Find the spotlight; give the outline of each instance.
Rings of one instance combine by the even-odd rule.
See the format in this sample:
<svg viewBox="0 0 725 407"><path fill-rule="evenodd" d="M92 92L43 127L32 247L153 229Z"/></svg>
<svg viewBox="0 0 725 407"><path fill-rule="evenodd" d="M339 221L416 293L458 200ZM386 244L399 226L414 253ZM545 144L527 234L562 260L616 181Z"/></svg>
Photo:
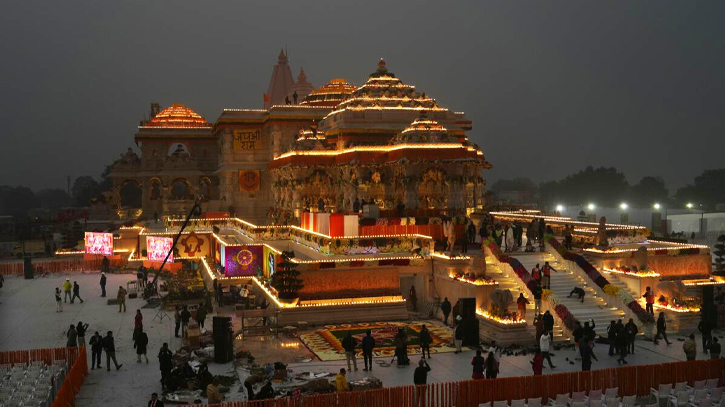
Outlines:
<svg viewBox="0 0 725 407"><path fill-rule="evenodd" d="M562 212L564 209L563 205L557 205L556 207L556 211L558 212Z"/></svg>
<svg viewBox="0 0 725 407"><path fill-rule="evenodd" d="M620 205L620 209L625 210L628 208L628 204L626 203L621 203Z"/></svg>
<svg viewBox="0 0 725 407"><path fill-rule="evenodd" d="M594 210L596 208L595 204L591 203L589 204L588 204L587 208L590 210Z"/></svg>
<svg viewBox="0 0 725 407"><path fill-rule="evenodd" d="M653 206L653 207L655 210L659 210L661 209L661 205L659 203L655 203Z"/></svg>

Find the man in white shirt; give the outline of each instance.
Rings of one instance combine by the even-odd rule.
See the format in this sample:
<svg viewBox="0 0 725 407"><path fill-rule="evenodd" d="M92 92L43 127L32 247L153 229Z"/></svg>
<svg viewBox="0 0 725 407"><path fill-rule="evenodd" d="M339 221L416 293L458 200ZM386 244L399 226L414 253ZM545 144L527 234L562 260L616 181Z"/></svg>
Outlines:
<svg viewBox="0 0 725 407"><path fill-rule="evenodd" d="M540 339L539 346L542 354L542 358L548 361L550 368L554 369L557 367L553 365L550 355L550 348L552 339L550 331L544 331L544 332Z"/></svg>

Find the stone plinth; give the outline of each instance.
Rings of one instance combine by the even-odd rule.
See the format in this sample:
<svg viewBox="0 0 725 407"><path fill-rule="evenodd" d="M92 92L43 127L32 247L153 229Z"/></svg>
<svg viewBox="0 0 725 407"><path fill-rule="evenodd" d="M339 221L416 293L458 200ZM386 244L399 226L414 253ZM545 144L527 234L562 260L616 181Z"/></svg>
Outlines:
<svg viewBox="0 0 725 407"><path fill-rule="evenodd" d="M279 326L293 325L297 325L299 321L303 321L310 325L319 326L327 324L352 323L376 321L389 321L404 320L408 319L408 313L406 307L406 302L392 302L390 303L368 304L357 304L333 306L284 308L280 310L279 321Z"/></svg>
<svg viewBox="0 0 725 407"><path fill-rule="evenodd" d="M479 332L481 340L487 342L496 341L497 346L522 345L533 345L535 342L533 334L529 328L530 324L502 324L486 318L478 317L479 323Z"/></svg>

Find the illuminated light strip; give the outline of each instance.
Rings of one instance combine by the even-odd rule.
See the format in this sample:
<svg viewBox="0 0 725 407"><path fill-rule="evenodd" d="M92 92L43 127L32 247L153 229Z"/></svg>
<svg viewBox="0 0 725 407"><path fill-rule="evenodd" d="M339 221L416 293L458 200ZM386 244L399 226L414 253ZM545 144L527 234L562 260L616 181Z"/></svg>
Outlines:
<svg viewBox="0 0 725 407"><path fill-rule="evenodd" d="M311 155L332 156L345 154L355 152L375 152L379 151L386 152L405 149L465 149L472 152L477 150L472 147L466 146L460 143L440 143L436 144L424 143L418 144L402 144L394 146L361 146L349 148L342 150L335 150L331 151L321 150L299 151L295 150L286 152L273 159L276 160L296 155Z"/></svg>
<svg viewBox="0 0 725 407"><path fill-rule="evenodd" d="M635 277L639 278L660 277L661 275L660 274L653 271L649 271L644 273L638 272L627 272L614 269L604 268L602 270L607 273L612 273L626 275Z"/></svg>
<svg viewBox="0 0 725 407"><path fill-rule="evenodd" d="M725 281L718 281L710 280L708 281L697 281L693 282L683 283L683 285L688 286L695 286L716 285L724 285Z"/></svg>
<svg viewBox="0 0 725 407"><path fill-rule="evenodd" d="M145 229L144 227L140 226L133 226L129 227L125 226L122 226L118 229L122 230L126 230L141 229L141 230Z"/></svg>
<svg viewBox="0 0 725 407"><path fill-rule="evenodd" d="M309 304L299 304L298 308L325 307L337 306L358 305L373 304L396 303L404 303L407 301L400 296L396 296L399 298L389 299L377 299L379 300L365 298L363 299L330 300L329 301L321 300L322 302L315 303Z"/></svg>
<svg viewBox="0 0 725 407"><path fill-rule="evenodd" d="M214 273L212 272L209 266L204 257L200 257L201 261L205 268L207 272L207 273L212 280L216 279L219 277Z"/></svg>
<svg viewBox="0 0 725 407"><path fill-rule="evenodd" d="M692 248L709 249L710 247L706 245L693 244L683 243L671 242L655 240L648 239L648 241L654 243L670 245L681 248Z"/></svg>
<svg viewBox="0 0 725 407"><path fill-rule="evenodd" d="M598 228L599 224L595 222L588 222L576 221L567 217L558 217L542 215L532 215L524 213L510 212L489 212L490 215L505 217L505 216L514 217L522 217L531 219L538 218L542 218L548 221L553 221L576 225L584 225ZM611 224L608 223L604 225L608 228L612 227L621 228L621 230L634 230L645 229L647 227L635 225Z"/></svg>
<svg viewBox="0 0 725 407"><path fill-rule="evenodd" d="M149 231L151 232L145 232L138 234L141 236L157 236L172 235L176 235L180 233L178 231L166 232L153 232ZM185 231L180 234L185 235L195 233L200 233L198 234L207 233L212 233L212 229L205 230L206 229L197 229L193 231Z"/></svg>
<svg viewBox="0 0 725 407"><path fill-rule="evenodd" d="M468 279L462 278L457 278L455 274L456 273L449 273L449 277L456 281L457 281L477 286L498 285L499 285L499 283L493 279L489 280L478 280L472 281Z"/></svg>
<svg viewBox="0 0 725 407"><path fill-rule="evenodd" d="M432 252L430 256L448 260L469 260L472 258L470 257L465 255L461 255L451 256L441 253L437 252Z"/></svg>
<svg viewBox="0 0 725 407"><path fill-rule="evenodd" d="M410 255L408 256L398 256L361 258L330 259L314 260L306 260L290 259L294 262L300 264L330 263L331 262L337 263L352 262L361 261L368 262L384 260L410 260L419 259L423 260L426 259L422 256Z"/></svg>
<svg viewBox="0 0 725 407"><path fill-rule="evenodd" d="M288 304L284 304L279 301L277 296L275 295L266 287L254 276L252 276L251 279L254 283L264 291L268 296L272 298L272 299L278 307L283 308L292 308L295 306Z"/></svg>
<svg viewBox="0 0 725 407"><path fill-rule="evenodd" d="M128 261L131 261L133 256L135 253L135 247L131 252L128 258Z"/></svg>
<svg viewBox="0 0 725 407"><path fill-rule="evenodd" d="M611 254L635 252L640 249L613 249L603 250L595 248L586 248L582 251L593 252L591 253ZM646 250L649 251L667 250L668 251L674 250L689 249L687 248L710 249L707 246L703 247L690 247L681 246L677 247L666 247L668 248L660 247L655 248L651 247L647 247Z"/></svg>
<svg viewBox="0 0 725 407"><path fill-rule="evenodd" d="M509 325L526 325L526 319L518 319L514 320L510 319L503 319L499 317L495 316L480 308L477 308L475 313L485 319L493 321L500 324Z"/></svg>
<svg viewBox="0 0 725 407"><path fill-rule="evenodd" d="M65 251L57 250L55 253L55 255L70 255L85 254L85 251Z"/></svg>
<svg viewBox="0 0 725 407"><path fill-rule="evenodd" d="M672 307L668 304L667 306L663 306L659 304L655 303L654 302L653 307L653 308L663 310L670 311L678 313L695 313L700 312L701 309L699 307L687 308L676 308Z"/></svg>
<svg viewBox="0 0 725 407"><path fill-rule="evenodd" d="M229 246L229 244L218 236L216 233L212 233L212 236L220 243L226 246Z"/></svg>

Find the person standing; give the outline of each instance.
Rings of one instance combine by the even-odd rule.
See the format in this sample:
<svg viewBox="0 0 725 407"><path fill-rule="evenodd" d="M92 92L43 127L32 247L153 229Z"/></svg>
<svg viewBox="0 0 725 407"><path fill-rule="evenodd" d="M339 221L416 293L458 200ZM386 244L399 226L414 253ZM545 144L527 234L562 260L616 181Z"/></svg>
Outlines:
<svg viewBox="0 0 725 407"><path fill-rule="evenodd" d="M475 243L476 231L476 226L474 222L470 220L467 229L468 244L473 244Z"/></svg>
<svg viewBox="0 0 725 407"><path fill-rule="evenodd" d="M177 305L175 308L174 316L175 324L175 337L178 338L179 336L179 331L181 324L181 320L180 307Z"/></svg>
<svg viewBox="0 0 725 407"><path fill-rule="evenodd" d="M126 312L126 303L125 305L127 291L121 286L120 285L118 291L117 296L117 300L119 307L119 311L120 313L123 308L123 312Z"/></svg>
<svg viewBox="0 0 725 407"><path fill-rule="evenodd" d="M486 379L495 379L499 372L499 364L495 357L494 352L489 352L485 362L485 375Z"/></svg>
<svg viewBox="0 0 725 407"><path fill-rule="evenodd" d="M137 311L134 318L134 327L133 340L136 340L136 335L137 337L138 332L142 331L143 327L143 316L139 308Z"/></svg>
<svg viewBox="0 0 725 407"><path fill-rule="evenodd" d="M105 272L102 272L101 275L100 282L99 282L102 292L101 297L106 297L106 281L107 281L106 277Z"/></svg>
<svg viewBox="0 0 725 407"><path fill-rule="evenodd" d="M104 258L102 260L102 273L104 273L109 272L110 266L110 261L105 255Z"/></svg>
<svg viewBox="0 0 725 407"><path fill-rule="evenodd" d="M341 368L338 374L335 379L335 384L337 392L341 393L350 391L349 385L346 378L346 372L344 368Z"/></svg>
<svg viewBox="0 0 725 407"><path fill-rule="evenodd" d="M538 282L541 283L541 269L539 263L537 263L531 272L532 278Z"/></svg>
<svg viewBox="0 0 725 407"><path fill-rule="evenodd" d="M180 315L181 317L182 338L187 338L188 330L188 325L191 318L191 314L186 305L184 305Z"/></svg>
<svg viewBox="0 0 725 407"><path fill-rule="evenodd" d="M592 359L598 360L595 355L590 345L588 337L586 335L579 341L579 347L580 355L582 362L582 371L591 371Z"/></svg>
<svg viewBox="0 0 725 407"><path fill-rule="evenodd" d="M467 253L468 249L468 245L469 241L466 235L464 237L461 242L461 253Z"/></svg>
<svg viewBox="0 0 725 407"><path fill-rule="evenodd" d="M534 376L538 376L542 375L543 369L543 359L541 351L539 349L535 349L535 354L533 360L529 363L531 363L533 372L534 372Z"/></svg>
<svg viewBox="0 0 725 407"><path fill-rule="evenodd" d="M407 355L407 336L403 328L398 328L398 332L394 338L395 348L395 357L397 357L397 366L404 366L409 364L409 359Z"/></svg>
<svg viewBox="0 0 725 407"><path fill-rule="evenodd" d="M206 390L206 395L208 399L208 404L218 404L223 401L223 397L220 390L220 384L221 384L219 376L215 376L213 379L211 384L207 385Z"/></svg>
<svg viewBox="0 0 725 407"><path fill-rule="evenodd" d="M427 363L425 359L421 359L418 364L418 366L414 371L414 385L418 386L419 385L427 385L427 375L431 370L430 366Z"/></svg>
<svg viewBox="0 0 725 407"><path fill-rule="evenodd" d="M247 392L247 400L250 401L254 400L255 396L254 392L253 387L249 380L245 380L244 382L244 386Z"/></svg>
<svg viewBox="0 0 725 407"><path fill-rule="evenodd" d="M456 350L457 351L453 352L457 354L462 352L462 345L464 337L464 331L463 324L459 323L462 322L459 320L454 332L454 342Z"/></svg>
<svg viewBox="0 0 725 407"><path fill-rule="evenodd" d="M76 327L76 331L78 342L78 348L80 348L86 346L85 338L85 334L89 324L84 324L80 321L79 321Z"/></svg>
<svg viewBox="0 0 725 407"><path fill-rule="evenodd" d="M430 346L432 339L430 333L425 325L423 324L420 332L419 337L420 346L422 354L422 358L425 359L426 357L426 350L429 358L431 357L430 352Z"/></svg>
<svg viewBox="0 0 725 407"><path fill-rule="evenodd" d="M522 321L525 317L526 311L526 307L529 303L529 301L525 298L523 293L520 293L520 294L517 300L517 308L518 318Z"/></svg>
<svg viewBox="0 0 725 407"><path fill-rule="evenodd" d="M712 335L712 331L713 327L707 318L702 318L698 325L698 331L700 331L702 336L702 342L703 352L706 353L708 352L709 346L713 339Z"/></svg>
<svg viewBox="0 0 725 407"><path fill-rule="evenodd" d="M451 304L447 297L445 297L443 302L442 302L440 307L442 312L443 312L444 318L444 325L448 326L448 319L450 315L452 308Z"/></svg>
<svg viewBox="0 0 725 407"><path fill-rule="evenodd" d="M557 270L552 267L551 266L548 261L546 261L542 269L543 277L543 288L550 289L550 287L551 271L557 272Z"/></svg>
<svg viewBox="0 0 725 407"><path fill-rule="evenodd" d="M657 345L660 335L664 338L668 346L672 343L667 339L666 328L666 322L664 312L661 312L658 318L656 325L657 331L656 329L656 334L654 338L654 344Z"/></svg>
<svg viewBox="0 0 725 407"><path fill-rule="evenodd" d="M613 356L615 353L616 342L617 336L617 331L616 324L614 320L612 320L607 328L608 339L609 345L609 350L608 352L609 356Z"/></svg>
<svg viewBox="0 0 725 407"><path fill-rule="evenodd" d="M710 345L710 350L709 348L711 359L720 359L721 347L717 338L718 337L713 337L711 342Z"/></svg>
<svg viewBox="0 0 725 407"><path fill-rule="evenodd" d="M375 341L371 334L371 330L367 329L365 338L364 336L361 344L364 361L365 366L364 371L371 371L373 366L373 359L372 361L373 354L373 350L375 346Z"/></svg>
<svg viewBox="0 0 725 407"><path fill-rule="evenodd" d="M537 314L534 319L534 320L533 324L535 328L536 342L538 344L542 335L543 335L544 330L544 326L543 319L541 315L542 314Z"/></svg>
<svg viewBox="0 0 725 407"><path fill-rule="evenodd" d="M564 230L565 246L567 250L572 250L572 241L573 239L572 232L573 226L571 230L569 226L570 225L566 225Z"/></svg>
<svg viewBox="0 0 725 407"><path fill-rule="evenodd" d="M102 338L97 330L90 340L89 343L91 347L92 355L92 369L93 371L96 367L100 369L101 367L101 355L103 347Z"/></svg>
<svg viewBox="0 0 725 407"><path fill-rule="evenodd" d="M169 375L173 367L173 356L172 352L168 349L168 343L163 343L162 347L159 352L158 356L159 364L160 362L161 378L162 390L166 390L166 382Z"/></svg>
<svg viewBox="0 0 725 407"><path fill-rule="evenodd" d="M62 285L64 293L64 302L68 302L69 299L72 299L71 291L72 287L72 285L69 278L66 278Z"/></svg>
<svg viewBox="0 0 725 407"><path fill-rule="evenodd" d="M56 312L63 312L63 305L61 293L60 289L56 286L54 294L55 294L56 306Z"/></svg>
<svg viewBox="0 0 725 407"><path fill-rule="evenodd" d="M627 337L628 341L628 345L627 352L629 354L634 354L634 345L636 336L638 333L638 328L631 317L628 322L625 326L625 333Z"/></svg>
<svg viewBox="0 0 725 407"><path fill-rule="evenodd" d="M473 358L471 362L472 367L472 380L479 380L484 379L485 359L482 355L481 349L477 349L476 354Z"/></svg>
<svg viewBox="0 0 725 407"><path fill-rule="evenodd" d="M415 288L415 286L411 286L410 290L409 291L409 300L411 303L412 308L413 312L417 312L417 296Z"/></svg>
<svg viewBox="0 0 725 407"><path fill-rule="evenodd" d="M352 336L349 330L346 335L341 342L342 346L345 351L346 361L347 361L348 371L352 371L354 365L354 370L358 371L356 360L356 350L357 342Z"/></svg>
<svg viewBox="0 0 725 407"><path fill-rule="evenodd" d="M629 345L629 339L625 331L624 325L622 324L620 319L616 326L617 331L616 342L616 347L619 353L618 363L628 364L625 358L626 357Z"/></svg>
<svg viewBox="0 0 725 407"><path fill-rule="evenodd" d="M139 290L143 290L145 287L145 278L143 270L143 266L140 266L137 272L137 285Z"/></svg>
<svg viewBox="0 0 725 407"><path fill-rule="evenodd" d="M69 329L67 332L67 342L66 347L76 347L78 346L77 339L77 333L74 325L71 324Z"/></svg>
<svg viewBox="0 0 725 407"><path fill-rule="evenodd" d="M685 354L688 361L692 361L696 359L697 347L694 334L690 334L685 340L683 344L683 350Z"/></svg>
<svg viewBox="0 0 725 407"><path fill-rule="evenodd" d="M544 323L544 332L553 332L554 324L554 319L549 310L547 310L544 314L542 318Z"/></svg>
<svg viewBox="0 0 725 407"><path fill-rule="evenodd" d="M114 339L112 335L112 331L108 331L106 336L102 339L103 348L106 354L107 367L107 371L110 371L110 361L113 360L116 370L120 370L123 364L118 364L115 354L115 344Z"/></svg>
<svg viewBox="0 0 725 407"><path fill-rule="evenodd" d="M535 305L535 314L539 315L541 311L542 307L542 302L543 290L539 281L535 280L533 281L531 290L534 297Z"/></svg>
<svg viewBox="0 0 725 407"><path fill-rule="evenodd" d="M137 362L141 364L141 356L143 355L147 364L149 363L147 355L148 336L143 330L142 326L137 329L134 341L134 348L136 349L137 357Z"/></svg>
<svg viewBox="0 0 725 407"><path fill-rule="evenodd" d="M653 306L653 305L655 301L655 296L653 292L649 286L648 286L644 295L642 296L645 298L646 302L646 309L645 311L651 313L649 314L654 315Z"/></svg>
<svg viewBox="0 0 725 407"><path fill-rule="evenodd" d="M550 350L552 338L552 334L550 330L545 330L539 341L539 348L541 352L542 358L547 361L551 369L557 368L553 365L550 354Z"/></svg>
<svg viewBox="0 0 725 407"><path fill-rule="evenodd" d="M148 403L148 407L164 407L164 405L162 401L158 399L158 397L157 393L152 393L151 399Z"/></svg>
<svg viewBox="0 0 725 407"><path fill-rule="evenodd" d="M197 322L200 328L203 329L205 324L205 320L207 315L207 311L205 306L202 302L197 309L197 311L195 319Z"/></svg>

